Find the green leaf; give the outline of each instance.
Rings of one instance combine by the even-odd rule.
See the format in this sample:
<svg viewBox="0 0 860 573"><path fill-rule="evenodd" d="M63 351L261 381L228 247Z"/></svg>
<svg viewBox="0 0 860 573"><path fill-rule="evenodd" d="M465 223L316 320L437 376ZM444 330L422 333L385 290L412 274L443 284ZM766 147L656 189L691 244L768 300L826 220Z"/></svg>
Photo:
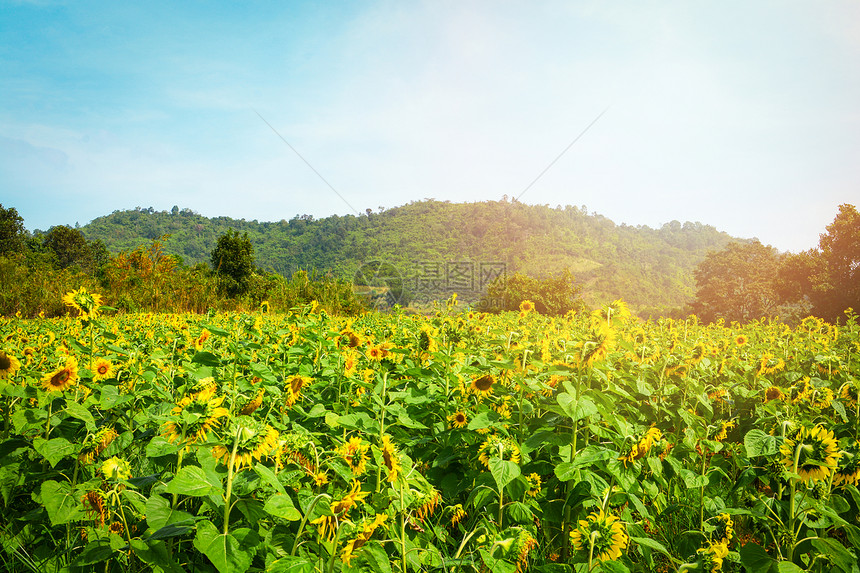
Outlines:
<svg viewBox="0 0 860 573"><path fill-rule="evenodd" d="M175 560L171 557L164 542L150 539L145 542L139 539L132 539L130 545L136 556L142 561L153 568L154 573L184 573L184 569L177 564Z"/></svg>
<svg viewBox="0 0 860 573"><path fill-rule="evenodd" d="M744 545L739 550L741 562L748 573L767 573L773 565L775 561L763 548L755 543L751 542Z"/></svg>
<svg viewBox="0 0 860 573"><path fill-rule="evenodd" d="M500 459L496 457L489 458L489 465L490 471L499 489L500 490L509 484L514 479L521 475L521 471L519 465L513 462Z"/></svg>
<svg viewBox="0 0 860 573"><path fill-rule="evenodd" d="M710 477L701 475L685 468L681 468L681 476L687 488L700 488L708 485Z"/></svg>
<svg viewBox="0 0 860 573"><path fill-rule="evenodd" d="M469 421L467 429L472 431L489 428L495 425L495 420L499 419L498 416L494 411L492 420L490 412L480 412Z"/></svg>
<svg viewBox="0 0 860 573"><path fill-rule="evenodd" d="M34 439L33 445L37 452L41 454L50 464L53 469L58 462L67 456L75 454L77 447L64 438L55 438L50 440L46 440L40 437Z"/></svg>
<svg viewBox="0 0 860 573"><path fill-rule="evenodd" d="M87 408L75 402L67 402L65 410L70 416L80 419L85 422L87 428L91 433L96 431L94 418Z"/></svg>
<svg viewBox="0 0 860 573"><path fill-rule="evenodd" d="M183 511L172 509L169 501L161 496L156 494L149 498L146 503L146 519L149 526L154 530L158 530L170 524L189 523L193 523L194 519L192 515Z"/></svg>
<svg viewBox="0 0 860 573"><path fill-rule="evenodd" d="M376 541L372 541L360 549L360 555L371 567L375 573L391 573L391 559L380 544Z"/></svg>
<svg viewBox="0 0 860 573"><path fill-rule="evenodd" d="M811 540L811 544L819 551L829 556L835 566L846 573L850 573L855 570L854 567L857 563L857 557L840 543L834 539L830 538L817 538Z"/></svg>
<svg viewBox="0 0 860 573"><path fill-rule="evenodd" d="M193 544L196 549L202 553L213 563L220 573L243 573L248 570L252 562L253 554L245 550L236 538L231 534L223 534L209 521L203 521L198 524L197 531Z"/></svg>
<svg viewBox="0 0 860 573"><path fill-rule="evenodd" d="M567 393L560 393L557 397L557 401L565 413L570 417L572 421L576 421L599 413L597 407L590 397L584 396L577 400L571 395Z"/></svg>
<svg viewBox="0 0 860 573"><path fill-rule="evenodd" d="M220 491L220 483L217 487L208 482L206 473L199 467L195 466L183 466L177 474L167 485L166 492L173 494L180 494L199 497L208 495Z"/></svg>
<svg viewBox="0 0 860 573"><path fill-rule="evenodd" d="M167 439L162 436L156 436L146 445L146 456L150 458L174 454L178 452L181 446L178 444L172 444Z"/></svg>
<svg viewBox="0 0 860 573"><path fill-rule="evenodd" d="M294 556L287 556L275 560L270 563L266 569L266 573L313 573L315 570L315 564L304 557Z"/></svg>
<svg viewBox="0 0 860 573"><path fill-rule="evenodd" d="M47 511L52 525L58 525L84 518L85 516L77 497L73 492L70 484L66 482L58 482L50 480L42 483L41 488L41 493L42 501Z"/></svg>
<svg viewBox="0 0 860 573"><path fill-rule="evenodd" d="M302 515L295 507L290 496L285 493L276 493L267 500L263 508L268 514L290 521L297 521L301 519Z"/></svg>
<svg viewBox="0 0 860 573"><path fill-rule="evenodd" d="M259 475L262 480L273 487L278 492L282 494L286 494L286 490L277 477L269 468L258 462L254 468L255 472Z"/></svg>
<svg viewBox="0 0 860 573"><path fill-rule="evenodd" d="M777 569L778 573L804 573L805 570L793 563L788 561L782 561L777 564Z"/></svg>
<svg viewBox="0 0 860 573"><path fill-rule="evenodd" d="M760 429L752 429L744 436L744 444L748 458L774 454L778 451L777 438L768 434Z"/></svg>
<svg viewBox="0 0 860 573"><path fill-rule="evenodd" d="M571 463L574 468L579 468L593 465L603 461L619 457L619 453L599 446L590 445L575 454Z"/></svg>
<svg viewBox="0 0 860 573"><path fill-rule="evenodd" d="M641 546L647 547L651 549L655 550L671 558L672 556L666 548L666 547L657 541L650 538L638 537L632 537L631 535L630 539L634 542Z"/></svg>
<svg viewBox="0 0 860 573"><path fill-rule="evenodd" d="M90 565L107 560L114 552L114 550L107 539L97 539L87 544L83 551L74 561L74 565L79 566Z"/></svg>
<svg viewBox="0 0 860 573"><path fill-rule="evenodd" d="M212 353L208 352L197 352L192 359L192 362L203 365L215 367L220 366L221 362L218 356Z"/></svg>

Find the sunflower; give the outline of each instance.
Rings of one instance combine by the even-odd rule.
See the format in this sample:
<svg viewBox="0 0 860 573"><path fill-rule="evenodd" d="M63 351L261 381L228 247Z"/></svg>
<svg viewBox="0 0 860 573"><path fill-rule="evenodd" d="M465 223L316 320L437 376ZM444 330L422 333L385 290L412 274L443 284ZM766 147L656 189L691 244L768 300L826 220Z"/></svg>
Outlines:
<svg viewBox="0 0 860 573"><path fill-rule="evenodd" d="M101 470L107 479L122 480L128 480L131 476L131 468L129 462L115 456L102 463Z"/></svg>
<svg viewBox="0 0 860 573"><path fill-rule="evenodd" d="M735 421L720 421L720 424L715 433L713 440L720 442L726 439L728 431L736 426Z"/></svg>
<svg viewBox="0 0 860 573"><path fill-rule="evenodd" d="M20 367L20 363L15 356L10 355L3 351L0 351L0 379L13 376Z"/></svg>
<svg viewBox="0 0 860 573"><path fill-rule="evenodd" d="M330 541L334 536L337 526L340 517L347 513L367 496L370 492L361 491L361 484L356 480L351 481L351 489L339 500L331 504L330 508L333 515L324 515L316 519L311 521L311 523L318 526L318 532L320 536L325 538Z"/></svg>
<svg viewBox="0 0 860 573"><path fill-rule="evenodd" d="M728 546L733 538L734 536L733 522L730 515L726 513L720 513L716 518L715 530L711 534L712 543Z"/></svg>
<svg viewBox="0 0 860 573"><path fill-rule="evenodd" d="M211 334L208 330L204 328L201 332L198 338L193 341L193 345L196 351L200 351L203 347L204 343L207 341Z"/></svg>
<svg viewBox="0 0 860 573"><path fill-rule="evenodd" d="M519 533L516 537L511 549L513 557L516 557L516 571L519 573L528 568L527 562L529 553L539 544L527 529L520 529Z"/></svg>
<svg viewBox="0 0 860 573"><path fill-rule="evenodd" d="M42 385L45 390L49 392L56 391L63 391L76 384L78 377L78 365L77 360L72 356L67 357L64 365L53 372L45 375L42 379Z"/></svg>
<svg viewBox="0 0 860 573"><path fill-rule="evenodd" d="M388 475L387 481L394 483L402 470L402 468L398 454L388 435L383 435L381 448L383 463L387 471Z"/></svg>
<svg viewBox="0 0 860 573"><path fill-rule="evenodd" d="M529 486L529 488L526 493L532 497L536 497L540 493L542 485L542 481L540 476L536 473L532 473L525 477L525 478Z"/></svg>
<svg viewBox="0 0 860 573"><path fill-rule="evenodd" d="M631 447L630 451L627 455L617 458L625 464L632 462L641 458L648 454L651 448L662 439L662 432L655 426L651 426Z"/></svg>
<svg viewBox="0 0 860 573"><path fill-rule="evenodd" d="M592 325L590 332L584 339L577 344L579 361L582 366L590 367L596 362L605 358L614 345L615 339L615 332L611 327L609 323L603 320L596 320Z"/></svg>
<svg viewBox="0 0 860 573"><path fill-rule="evenodd" d="M842 485L858 485L860 482L860 442L855 441L840 451L841 455L836 469L834 473L833 482L833 486Z"/></svg>
<svg viewBox="0 0 860 573"><path fill-rule="evenodd" d="M262 403L264 392L265 391L261 388L254 397L243 400L239 408L239 415L249 415L256 411Z"/></svg>
<svg viewBox="0 0 860 573"><path fill-rule="evenodd" d="M114 376L114 370L111 362L104 358L100 358L95 361L94 367L94 374L93 381L99 381L108 379Z"/></svg>
<svg viewBox="0 0 860 573"><path fill-rule="evenodd" d="M687 359L687 363L691 365L695 365L702 361L707 353L707 349L704 343L698 342L693 348L688 358Z"/></svg>
<svg viewBox="0 0 860 573"><path fill-rule="evenodd" d="M210 400L217 390L217 384L212 376L194 380L190 385L186 387L187 396L196 400Z"/></svg>
<svg viewBox="0 0 860 573"><path fill-rule="evenodd" d="M81 499L84 510L88 518L96 522L102 527L105 523L108 513L105 507L105 494L97 490L86 492Z"/></svg>
<svg viewBox="0 0 860 573"><path fill-rule="evenodd" d="M512 440L495 435L490 435L479 448L479 460L485 467L489 468L489 460L493 457L516 463L520 463L520 452L519 448Z"/></svg>
<svg viewBox="0 0 860 573"><path fill-rule="evenodd" d="M492 387L496 381L492 375L485 375L471 381L471 390L478 394L487 395L492 392Z"/></svg>
<svg viewBox="0 0 860 573"><path fill-rule="evenodd" d="M225 397L204 399L187 396L180 401L178 405L170 411L175 420L166 424L163 435L172 443L196 443L206 441L208 433L220 424L220 418L229 417L229 411L221 405Z"/></svg>
<svg viewBox="0 0 860 573"><path fill-rule="evenodd" d="M803 482L807 482L811 480L827 479L831 472L836 470L840 454L837 443L832 432L820 425L811 428L800 427L793 437L787 437L780 447L780 452L783 456L782 463L787 470L798 474Z"/></svg>
<svg viewBox="0 0 860 573"><path fill-rule="evenodd" d="M759 366L757 371L758 375L767 375L776 373L782 371L785 367L785 362L781 359L776 357L770 353L766 353L761 358L759 362Z"/></svg>
<svg viewBox="0 0 860 573"><path fill-rule="evenodd" d="M285 388L287 394L286 397L286 407L292 407L297 402L301 395L302 389L306 386L312 384L313 380L312 378L303 376L292 376L287 382Z"/></svg>
<svg viewBox="0 0 860 573"><path fill-rule="evenodd" d="M345 345L349 348L355 348L361 345L363 341L359 335L349 328L348 328L341 331L341 336L346 338L346 342Z"/></svg>
<svg viewBox="0 0 860 573"><path fill-rule="evenodd" d="M320 471L313 474L313 479L316 486L319 487L329 483L329 480L327 475L324 471Z"/></svg>
<svg viewBox="0 0 860 573"><path fill-rule="evenodd" d="M384 524L388 518L387 514L383 513L375 516L371 521L363 523L360 527L358 534L347 542L341 554L341 561L349 567L351 559L355 556L355 552L363 546L372 536L377 528Z"/></svg>
<svg viewBox="0 0 860 573"><path fill-rule="evenodd" d="M696 562L699 566L699 570L709 573L714 573L720 571L722 566L723 560L728 554L728 547L726 544L709 542L707 547L703 547L697 550L696 558Z"/></svg>
<svg viewBox="0 0 860 573"><path fill-rule="evenodd" d="M113 441L118 435L113 427L105 427L100 430L86 443L79 454L78 458L81 463L89 464L93 462Z"/></svg>
<svg viewBox="0 0 860 573"><path fill-rule="evenodd" d="M359 356L353 349L348 349L343 352L344 370L344 377L350 377L356 372L359 361Z"/></svg>
<svg viewBox="0 0 860 573"><path fill-rule="evenodd" d="M535 304L530 300L522 300L519 306L519 310L523 313L527 314L535 311Z"/></svg>
<svg viewBox="0 0 860 573"><path fill-rule="evenodd" d="M418 492L410 506L413 510L412 514L416 521L423 522L428 516L432 516L436 509L440 504L442 500L441 494L433 487L428 484L429 488L425 491Z"/></svg>
<svg viewBox="0 0 860 573"><path fill-rule="evenodd" d="M274 451L278 443L278 432L269 425L246 416L239 418L234 418L231 428L227 433L233 443L214 445L211 452L215 458L221 460L225 465L229 465L230 459L235 450L234 468L238 471L244 467L250 467L254 460L258 460Z"/></svg>
<svg viewBox="0 0 860 573"><path fill-rule="evenodd" d="M436 338L439 332L428 324L423 324L419 329L417 346L422 358L426 358L429 354L438 351L438 343L436 342Z"/></svg>
<svg viewBox="0 0 860 573"><path fill-rule="evenodd" d="M75 309L80 313L79 317L83 320L89 320L98 316L101 306L101 295L87 292L85 287L81 287L78 291L73 290L67 293L62 297L62 301L67 305Z"/></svg>
<svg viewBox="0 0 860 573"><path fill-rule="evenodd" d="M765 390L764 403L772 401L777 400L781 401L785 399L785 395L779 387L771 386Z"/></svg>
<svg viewBox="0 0 860 573"><path fill-rule="evenodd" d="M606 561L618 559L628 544L628 538L623 525L615 515L605 514L602 509L598 512L592 512L586 520L580 520L577 527L570 532L571 541L577 550L588 552L596 561Z"/></svg>
<svg viewBox="0 0 860 573"><path fill-rule="evenodd" d="M466 513L463 508L461 504L457 504L451 508L451 526L453 527L457 525L465 516L466 518Z"/></svg>
<svg viewBox="0 0 860 573"><path fill-rule="evenodd" d="M457 428L462 428L466 426L468 422L467 416L463 411L458 411L448 417L448 419L451 423L451 426Z"/></svg>
<svg viewBox="0 0 860 573"><path fill-rule="evenodd" d="M367 452L369 448L368 444L363 443L361 437L352 437L348 441L338 448L337 453L344 458L355 476L359 476L365 473L368 459Z"/></svg>
<svg viewBox="0 0 860 573"><path fill-rule="evenodd" d="M737 347L741 347L745 346L748 342L749 338L745 335L741 334L736 336L734 340L735 344Z"/></svg>

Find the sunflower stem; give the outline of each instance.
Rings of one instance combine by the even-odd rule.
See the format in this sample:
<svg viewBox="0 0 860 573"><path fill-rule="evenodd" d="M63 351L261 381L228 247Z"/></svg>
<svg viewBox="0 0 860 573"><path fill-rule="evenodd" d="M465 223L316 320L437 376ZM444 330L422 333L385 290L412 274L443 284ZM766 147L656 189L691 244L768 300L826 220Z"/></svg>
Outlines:
<svg viewBox="0 0 860 573"><path fill-rule="evenodd" d="M299 528L294 541L290 556L294 556L298 546L298 541L302 534L307 523L308 519L316 505L321 499L330 497L326 494L318 494L311 502L307 510L300 523Z"/></svg>
<svg viewBox="0 0 860 573"><path fill-rule="evenodd" d="M228 471L225 500L224 521L223 531L224 535L227 535L229 531L229 518L232 507L230 501L232 494L232 489L234 474L234 465L238 447L242 427L239 427L236 432L233 447L228 464Z"/></svg>

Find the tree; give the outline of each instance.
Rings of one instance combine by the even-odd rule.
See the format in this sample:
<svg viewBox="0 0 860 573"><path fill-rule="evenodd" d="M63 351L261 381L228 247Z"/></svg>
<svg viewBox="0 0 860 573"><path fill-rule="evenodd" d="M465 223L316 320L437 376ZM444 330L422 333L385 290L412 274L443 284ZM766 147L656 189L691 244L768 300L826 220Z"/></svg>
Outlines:
<svg viewBox="0 0 860 573"><path fill-rule="evenodd" d="M0 203L0 255L22 251L24 248L27 234L23 224L23 219L14 207L5 208Z"/></svg>
<svg viewBox="0 0 860 573"><path fill-rule="evenodd" d="M775 249L756 241L749 243L731 243L723 250L710 252L694 271L697 287L696 299L692 305L693 310L704 322L711 322L721 318L727 321L745 322L771 315L780 301L774 280L780 267L781 257Z"/></svg>
<svg viewBox="0 0 860 573"><path fill-rule="evenodd" d="M839 205L839 211L833 222L826 227L827 233L820 235L818 261L815 272L811 275L813 310L816 315L827 320L835 322L848 307L860 311L860 214L852 204Z"/></svg>
<svg viewBox="0 0 860 573"><path fill-rule="evenodd" d="M87 241L81 231L64 225L51 227L43 239L43 247L53 254L56 264L60 268L65 268L76 265L90 272L94 272L107 262L109 258L109 253L102 240Z"/></svg>
<svg viewBox="0 0 860 573"><path fill-rule="evenodd" d="M211 254L211 264L214 271L222 280L223 287L230 296L234 296L248 292L249 280L254 268L254 260L253 247L248 237L247 232L242 235L230 228L227 232L219 237L215 247Z"/></svg>
<svg viewBox="0 0 860 573"><path fill-rule="evenodd" d="M533 302L537 311L542 314L553 315L563 315L570 311L581 311L585 306L581 298L581 288L567 268L562 273L540 279L517 273L510 275L501 275L488 285L486 294L479 303L478 309L497 312L518 310L521 302L528 300Z"/></svg>

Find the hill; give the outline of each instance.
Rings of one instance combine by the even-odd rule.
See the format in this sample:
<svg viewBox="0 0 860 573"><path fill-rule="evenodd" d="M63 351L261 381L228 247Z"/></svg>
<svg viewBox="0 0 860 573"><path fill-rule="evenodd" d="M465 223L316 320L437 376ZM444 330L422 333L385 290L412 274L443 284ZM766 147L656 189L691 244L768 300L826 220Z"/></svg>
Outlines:
<svg viewBox="0 0 860 573"><path fill-rule="evenodd" d="M315 270L350 279L370 270L400 277L411 300L446 296L455 291L462 300L476 300L486 283L500 272L545 276L569 268L583 285L585 300L591 304L622 298L639 314L660 313L684 306L693 299L695 284L692 271L709 251L722 249L734 238L705 224L673 221L656 230L646 226L617 225L602 215L588 213L586 208L533 206L513 201L455 203L426 200L359 216L334 216L318 219L303 215L275 222L237 220L226 217L206 218L189 209L172 208L171 212L137 208L97 218L80 229L89 240L100 239L111 252L127 251L163 235L170 235L164 243L165 251L179 256L186 265L207 262L218 237L230 228L249 235L258 267L288 276L299 269ZM375 261L384 261L387 265L366 265Z"/></svg>

